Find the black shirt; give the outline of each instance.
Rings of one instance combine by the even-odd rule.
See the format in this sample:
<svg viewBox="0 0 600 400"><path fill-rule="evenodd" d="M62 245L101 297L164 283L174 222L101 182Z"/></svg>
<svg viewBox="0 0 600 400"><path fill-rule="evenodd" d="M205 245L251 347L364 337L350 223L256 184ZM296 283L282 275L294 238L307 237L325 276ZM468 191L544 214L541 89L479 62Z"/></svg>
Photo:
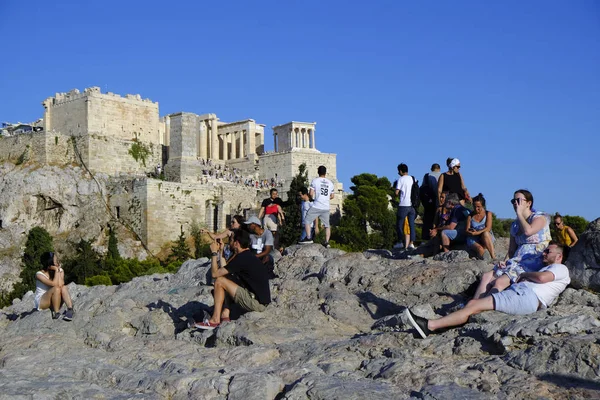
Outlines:
<svg viewBox="0 0 600 400"><path fill-rule="evenodd" d="M261 207L267 208L266 207L272 204L276 204L282 207L284 207L284 202L278 197L274 199L273 199L270 197L262 201Z"/></svg>
<svg viewBox="0 0 600 400"><path fill-rule="evenodd" d="M254 293L258 302L264 305L268 305L271 301L269 282L269 276L267 268L256 256L253 252L247 250L236 255L224 268L230 273L226 277L241 286Z"/></svg>

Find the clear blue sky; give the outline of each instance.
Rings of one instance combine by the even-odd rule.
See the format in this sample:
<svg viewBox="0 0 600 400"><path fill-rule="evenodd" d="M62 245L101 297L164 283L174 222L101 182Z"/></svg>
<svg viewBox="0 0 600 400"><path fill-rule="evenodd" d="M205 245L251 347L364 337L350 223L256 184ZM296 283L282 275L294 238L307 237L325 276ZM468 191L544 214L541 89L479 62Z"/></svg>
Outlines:
<svg viewBox="0 0 600 400"><path fill-rule="evenodd" d="M404 162L419 180L434 161L443 166L448 155L461 158L463 176L472 195L482 192L487 198L488 208L501 217L514 217L509 201L514 190L527 187L534 195L537 209L594 219L600 216L594 205L600 196L595 172L600 130L600 2L594 0L558 1L239 1L208 2L204 1L66 1L54 2L5 0L0 2L0 121L31 121L43 116L42 100L56 93L93 86L120 94L135 93L159 102L161 115L174 112L216 113L224 122L250 118L266 125L265 140L267 150L273 150L272 126L291 121L317 121L316 141L319 151L337 153L338 177L349 191L351 177L366 171L395 180L397 163Z"/></svg>

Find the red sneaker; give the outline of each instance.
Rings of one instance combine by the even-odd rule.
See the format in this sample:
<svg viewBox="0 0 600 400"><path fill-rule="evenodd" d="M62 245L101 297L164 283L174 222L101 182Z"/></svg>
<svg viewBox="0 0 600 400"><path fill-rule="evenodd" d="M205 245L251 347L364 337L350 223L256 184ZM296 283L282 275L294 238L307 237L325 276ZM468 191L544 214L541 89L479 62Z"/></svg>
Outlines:
<svg viewBox="0 0 600 400"><path fill-rule="evenodd" d="M212 323L208 320L206 320L202 322L196 322L193 326L199 329L210 330L212 330L216 328L221 324L219 323Z"/></svg>

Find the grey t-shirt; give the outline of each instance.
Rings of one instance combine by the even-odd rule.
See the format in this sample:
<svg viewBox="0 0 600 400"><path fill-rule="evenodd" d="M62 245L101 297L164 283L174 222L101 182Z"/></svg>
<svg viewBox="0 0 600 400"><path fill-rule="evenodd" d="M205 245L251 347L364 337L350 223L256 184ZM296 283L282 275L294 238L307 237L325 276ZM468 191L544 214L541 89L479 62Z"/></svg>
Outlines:
<svg viewBox="0 0 600 400"><path fill-rule="evenodd" d="M268 245L273 246L274 242L273 236L270 230L265 229L262 235L250 234L251 244L251 248L254 253L258 254L262 252L264 248L264 246Z"/></svg>

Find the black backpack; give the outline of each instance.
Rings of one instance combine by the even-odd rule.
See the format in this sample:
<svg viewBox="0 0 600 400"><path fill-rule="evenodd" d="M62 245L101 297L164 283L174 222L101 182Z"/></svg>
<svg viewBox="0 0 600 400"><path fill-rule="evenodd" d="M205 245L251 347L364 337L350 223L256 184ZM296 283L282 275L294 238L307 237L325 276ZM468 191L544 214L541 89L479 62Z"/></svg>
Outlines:
<svg viewBox="0 0 600 400"><path fill-rule="evenodd" d="M413 208L418 209L420 205L420 197L419 193L420 193L419 187L418 180L415 180L414 176L412 176L413 182L411 190L411 204Z"/></svg>
<svg viewBox="0 0 600 400"><path fill-rule="evenodd" d="M424 180L420 188L419 197L421 202L424 206L433 204L434 206L436 202L436 196L437 188L432 188L429 184L429 172L424 176Z"/></svg>

